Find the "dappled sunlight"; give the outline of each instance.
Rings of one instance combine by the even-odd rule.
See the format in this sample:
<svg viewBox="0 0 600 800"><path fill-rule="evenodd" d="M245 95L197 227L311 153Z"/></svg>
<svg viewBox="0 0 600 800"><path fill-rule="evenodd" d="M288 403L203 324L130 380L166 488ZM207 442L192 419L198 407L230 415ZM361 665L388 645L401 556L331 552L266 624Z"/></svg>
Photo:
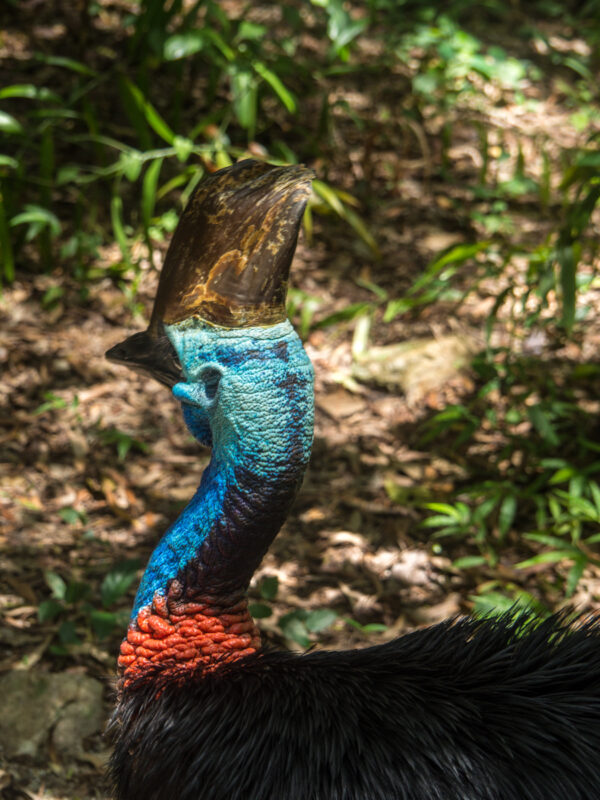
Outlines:
<svg viewBox="0 0 600 800"><path fill-rule="evenodd" d="M101 731L110 706L116 656L141 571L161 535L191 498L210 456L188 434L169 390L103 359L106 349L147 325L160 267L182 210L200 178L243 157L307 165L317 174L292 269L287 311L315 368L315 445L308 472L290 515L250 586L250 607L266 643L289 649L364 647L455 614L531 604L541 616L572 602L584 613L600 609L600 514L599 403L600 283L598 278L600 101L597 82L599 29L593 13L542 2L509 4L452 2L439 11L416 2L192 3L135 2L9 3L0 37L4 81L0 93L0 360L3 380L0 386L0 564L0 665L28 703L36 690L29 675L73 676L83 695L69 687L41 713L39 735L0 733L8 759L0 767L0 790L10 800L108 797L100 778L108 750ZM73 703L83 703L90 725L71 720L62 739L56 722Z"/></svg>

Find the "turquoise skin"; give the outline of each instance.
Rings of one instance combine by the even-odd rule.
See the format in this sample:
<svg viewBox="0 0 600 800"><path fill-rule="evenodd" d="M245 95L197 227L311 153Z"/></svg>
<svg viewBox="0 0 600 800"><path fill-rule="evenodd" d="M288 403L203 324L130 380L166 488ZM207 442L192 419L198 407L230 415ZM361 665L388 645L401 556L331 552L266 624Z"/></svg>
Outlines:
<svg viewBox="0 0 600 800"><path fill-rule="evenodd" d="M173 395L181 401L186 426L198 441L212 448L211 459L194 497L164 535L152 555L140 585L132 613L134 621L142 608L150 606L156 594L166 595L173 578L183 583L188 596L244 593L251 576L283 522L299 486L309 460L312 443L314 408L313 368L294 329L288 321L271 326L240 329L221 329L194 318L165 328L181 362L187 382L174 385Z"/></svg>

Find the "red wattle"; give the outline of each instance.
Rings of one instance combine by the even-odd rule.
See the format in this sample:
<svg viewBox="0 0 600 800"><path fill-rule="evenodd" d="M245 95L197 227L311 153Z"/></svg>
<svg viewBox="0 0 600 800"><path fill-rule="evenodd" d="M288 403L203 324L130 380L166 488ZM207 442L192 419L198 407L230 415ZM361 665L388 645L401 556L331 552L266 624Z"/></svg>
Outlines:
<svg viewBox="0 0 600 800"><path fill-rule="evenodd" d="M130 624L126 637L121 645L118 662L122 677L126 683L161 664L180 673L182 668L193 669L201 664L211 668L253 653L261 646L259 633L249 613L245 599L229 605L221 598L216 602L172 602L163 596L156 595L151 606L144 607Z"/></svg>

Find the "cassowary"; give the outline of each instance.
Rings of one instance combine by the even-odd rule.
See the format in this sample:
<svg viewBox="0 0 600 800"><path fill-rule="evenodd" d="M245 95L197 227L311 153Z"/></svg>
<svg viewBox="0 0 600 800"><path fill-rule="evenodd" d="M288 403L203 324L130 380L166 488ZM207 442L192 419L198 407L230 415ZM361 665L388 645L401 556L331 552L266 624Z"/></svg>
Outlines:
<svg viewBox="0 0 600 800"><path fill-rule="evenodd" d="M252 575L285 519L309 460L313 431L313 369L284 312L287 278L312 174L306 169L244 161L208 177L191 197L167 254L148 331L133 336L107 353L111 359L148 372L172 388L192 435L213 451L197 492L157 546L144 573L120 655L118 701L111 726L115 744L110 771L117 800L593 800L600 797L600 627L594 619L569 625L562 615L536 625L528 616L509 615L499 619L454 619L382 645L356 651L295 654L261 649L259 632L248 611L246 592Z"/></svg>

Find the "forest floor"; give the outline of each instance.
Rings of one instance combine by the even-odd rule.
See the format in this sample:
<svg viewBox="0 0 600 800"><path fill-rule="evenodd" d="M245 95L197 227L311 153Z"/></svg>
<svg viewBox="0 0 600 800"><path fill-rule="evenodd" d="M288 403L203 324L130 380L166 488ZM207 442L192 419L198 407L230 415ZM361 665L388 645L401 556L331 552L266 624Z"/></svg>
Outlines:
<svg viewBox="0 0 600 800"><path fill-rule="evenodd" d="M83 299L78 285L60 272L37 276L23 270L1 296L0 479L0 674L0 707L5 708L37 680L68 675L67 685L51 684L54 700L15 708L0 725L5 757L0 769L0 795L9 799L107 798L103 775L108 747L101 734L111 706L116 654L141 570L164 529L192 495L208 458L185 431L177 403L162 386L105 361L104 351L145 324L159 274L147 262L136 297L146 312L134 318L131 303L109 277L89 284ZM425 502L447 501L472 469L504 444L482 439L468 456L444 440L425 441L426 422L450 403L469 403L482 383L469 364L470 356L485 349L485 326L507 274L503 278L482 280L463 302L439 302L384 324L377 308L367 335L356 320L309 329L305 345L316 371L316 416L314 452L308 473L289 519L260 567L251 588L251 600L272 614L259 620L267 643L305 650L289 632L307 633L304 612L329 611L324 629L315 621L309 641L322 648L363 647L473 609L473 598L491 584L518 586L551 610L563 605L561 566L549 563L522 570L514 566L540 549L521 538L518 518L493 562L460 570L453 562L479 552L470 538L435 539L423 525ZM446 247L484 238L468 186L481 168L476 128L455 118L449 177L431 179L431 165L438 162L439 119L424 120L417 137L429 143L424 152L404 147L405 129L383 129L376 121L382 86L353 76L354 85L335 87L364 118L374 120L368 134L342 129L343 154L327 163L327 179L331 184L373 199L360 212L382 253L378 261L340 220L316 216L312 243L301 237L292 272L292 285L314 300L314 322L358 302L376 303L369 284L400 298L431 260ZM536 111L493 98L477 112L508 153L507 175L519 151L536 164L540 140L550 155L581 141L567 103L549 80L545 91L531 86ZM595 362L600 338L600 286L591 283L583 300L591 310L576 339L558 344L543 333L514 340L509 317L500 315L492 341L536 356L537 368L559 385L575 366ZM506 213L519 241L542 241L552 228L554 209L543 211L528 195L513 199ZM588 564L571 601L583 612L600 610L600 568ZM362 374L356 367L356 350L411 342L400 364L386 351L386 369L378 372L369 356ZM581 397L592 410L600 389L597 371L581 383ZM121 257L117 246L102 248L97 266L106 267ZM64 292L49 304L41 301L58 284ZM489 410L502 400L491 393L486 402ZM557 313L556 300L551 296L547 316Z"/></svg>

